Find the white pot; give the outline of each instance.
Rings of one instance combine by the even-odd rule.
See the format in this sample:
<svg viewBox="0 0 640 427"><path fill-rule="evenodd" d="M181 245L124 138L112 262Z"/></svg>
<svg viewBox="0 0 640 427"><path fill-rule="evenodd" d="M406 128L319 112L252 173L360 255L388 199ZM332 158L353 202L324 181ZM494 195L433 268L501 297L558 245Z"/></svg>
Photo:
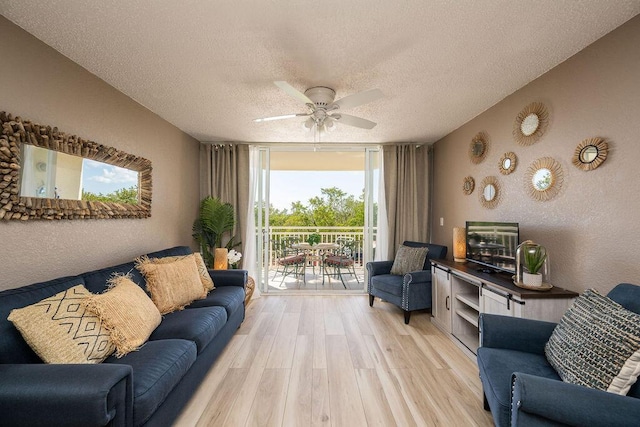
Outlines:
<svg viewBox="0 0 640 427"><path fill-rule="evenodd" d="M523 272L523 279L522 277L523 284L530 286L534 286L538 287L542 286L542 274L538 273L533 274L525 272Z"/></svg>

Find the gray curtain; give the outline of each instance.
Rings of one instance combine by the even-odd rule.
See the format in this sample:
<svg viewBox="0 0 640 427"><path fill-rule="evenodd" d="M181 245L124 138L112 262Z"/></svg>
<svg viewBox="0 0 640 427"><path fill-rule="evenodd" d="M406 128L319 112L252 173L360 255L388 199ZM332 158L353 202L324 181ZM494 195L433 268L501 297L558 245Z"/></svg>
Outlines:
<svg viewBox="0 0 640 427"><path fill-rule="evenodd" d="M236 216L236 222L233 234L239 240L243 240L247 219L249 191L249 149L248 145L224 144L202 144L200 150L200 199L210 196L219 198L222 202L229 203L235 208ZM244 246L239 251L245 254Z"/></svg>
<svg viewBox="0 0 640 427"><path fill-rule="evenodd" d="M429 154L428 145L402 144L383 146L384 166L384 182L389 232L389 254L392 259L398 247L404 240L409 240L425 242L429 242L429 211L428 207L429 193Z"/></svg>

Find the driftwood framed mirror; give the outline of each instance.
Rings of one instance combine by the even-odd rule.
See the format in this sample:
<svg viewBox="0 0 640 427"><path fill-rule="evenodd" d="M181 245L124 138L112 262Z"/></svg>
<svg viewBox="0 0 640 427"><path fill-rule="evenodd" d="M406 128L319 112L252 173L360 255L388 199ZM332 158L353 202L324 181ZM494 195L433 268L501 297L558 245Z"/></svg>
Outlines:
<svg viewBox="0 0 640 427"><path fill-rule="evenodd" d="M596 137L594 138L589 138L584 140L576 147L572 161L575 166L585 171L590 171L595 169L601 165L607 158L608 144L603 138Z"/></svg>
<svg viewBox="0 0 640 427"><path fill-rule="evenodd" d="M151 214L152 186L152 170L151 161L72 135L68 135L54 127L36 124L0 111L0 122L2 129L0 136L0 219L7 220L58 219L148 218ZM90 176L97 182L106 183L120 182L120 186L100 187L96 190L86 191ZM101 188L108 188L105 195Z"/></svg>

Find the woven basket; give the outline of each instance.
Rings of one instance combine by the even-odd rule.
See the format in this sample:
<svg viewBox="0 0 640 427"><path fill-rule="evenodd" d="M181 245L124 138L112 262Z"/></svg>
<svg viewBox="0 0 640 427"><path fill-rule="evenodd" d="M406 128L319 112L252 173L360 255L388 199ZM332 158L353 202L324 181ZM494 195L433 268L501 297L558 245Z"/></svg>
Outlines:
<svg viewBox="0 0 640 427"><path fill-rule="evenodd" d="M245 299L245 307L247 306L250 301L254 291L255 287L255 283L254 279L250 276L248 276L248 277L245 289L246 294Z"/></svg>

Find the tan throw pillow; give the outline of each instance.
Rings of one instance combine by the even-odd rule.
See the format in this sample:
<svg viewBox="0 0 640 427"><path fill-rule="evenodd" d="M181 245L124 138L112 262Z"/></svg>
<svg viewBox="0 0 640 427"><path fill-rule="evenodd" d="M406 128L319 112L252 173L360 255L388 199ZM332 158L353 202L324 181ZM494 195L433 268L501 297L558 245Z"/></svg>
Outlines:
<svg viewBox="0 0 640 427"><path fill-rule="evenodd" d="M152 300L163 315L183 308L194 300L204 298L207 293L202 284L194 256L185 256L171 261L160 263L146 257L142 257L136 260L136 268L142 272L147 283L147 289L151 295Z"/></svg>
<svg viewBox="0 0 640 427"><path fill-rule="evenodd" d="M396 275L402 275L416 271L422 271L428 251L428 247L410 247L401 245L398 250L393 264L390 273Z"/></svg>
<svg viewBox="0 0 640 427"><path fill-rule="evenodd" d="M116 348L116 356L120 357L139 348L145 342L161 321L161 315L157 308L142 289L127 276L114 276L109 281L110 287L108 291L102 294L92 296L84 300L84 304L87 309L97 315L106 327Z"/></svg>
<svg viewBox="0 0 640 427"><path fill-rule="evenodd" d="M99 318L85 308L82 303L86 298L92 295L83 285L78 285L27 307L12 310L8 318L20 332L27 343L42 360L47 363L88 364L101 362L111 354L115 348L108 332Z"/></svg>
<svg viewBox="0 0 640 427"><path fill-rule="evenodd" d="M208 270L204 261L200 253L196 253L192 254L186 255L173 256L158 258L149 258L149 261L153 263L160 264L170 263L182 259L189 258L193 258L196 264L202 285L207 293L216 288L215 287L213 281L209 274Z"/></svg>

